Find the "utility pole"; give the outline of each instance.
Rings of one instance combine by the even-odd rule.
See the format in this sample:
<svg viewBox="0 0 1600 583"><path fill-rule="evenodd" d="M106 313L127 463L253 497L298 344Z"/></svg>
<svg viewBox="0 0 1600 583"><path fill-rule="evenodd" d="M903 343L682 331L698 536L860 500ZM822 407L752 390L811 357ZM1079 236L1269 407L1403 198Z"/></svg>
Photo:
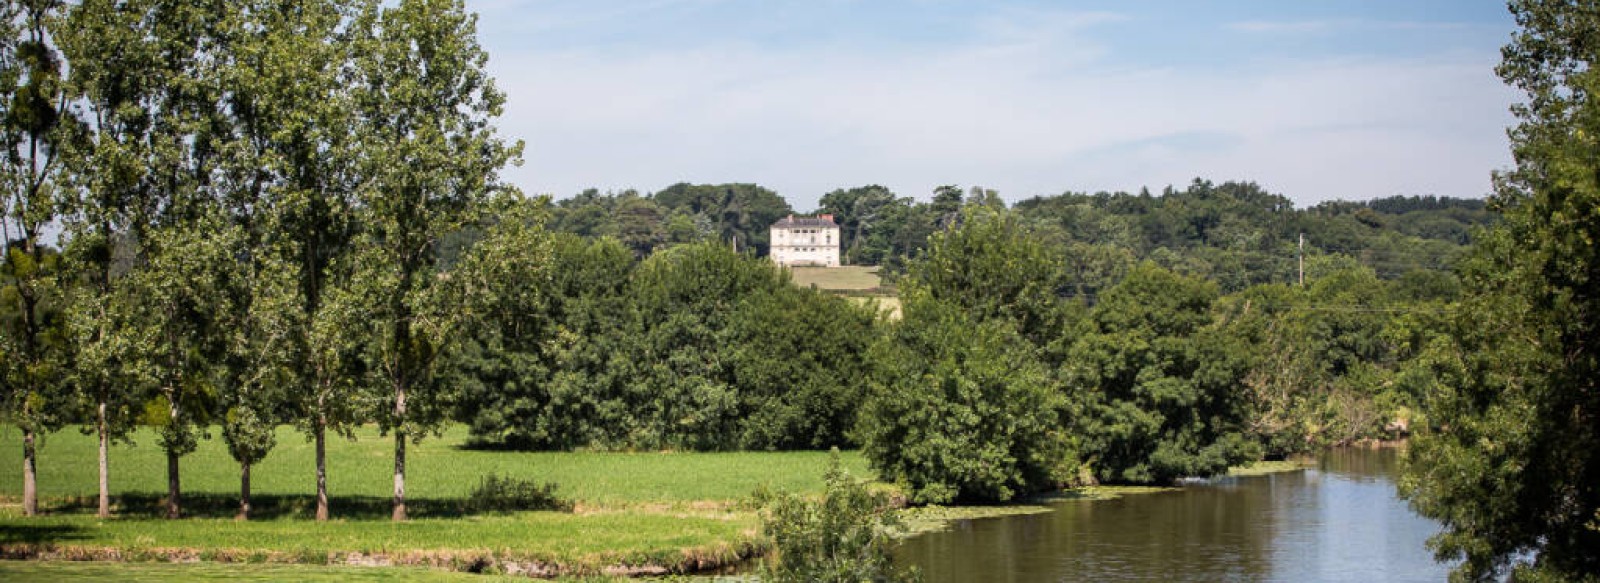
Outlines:
<svg viewBox="0 0 1600 583"><path fill-rule="evenodd" d="M1300 232L1299 237L1298 250L1297 254L1298 258L1298 278L1299 286L1303 288L1304 286L1304 234Z"/></svg>

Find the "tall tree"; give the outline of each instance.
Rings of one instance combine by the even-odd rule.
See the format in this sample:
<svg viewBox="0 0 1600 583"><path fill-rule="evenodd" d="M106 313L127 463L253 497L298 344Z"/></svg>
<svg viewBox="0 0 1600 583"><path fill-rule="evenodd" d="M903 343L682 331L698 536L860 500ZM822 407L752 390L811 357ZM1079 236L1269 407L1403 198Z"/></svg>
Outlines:
<svg viewBox="0 0 1600 583"><path fill-rule="evenodd" d="M1071 415L1046 357L1055 337L1068 329L1077 304L1065 301L1057 292L1060 272L1045 249L1002 210L972 206L964 220L950 220L950 227L930 237L927 254L910 262L901 288L905 315L873 349L871 360L878 366L858 424L865 454L885 476L910 485L914 499L938 503L954 499L1000 501L1067 481L1076 465L1074 447L1063 428Z"/></svg>
<svg viewBox="0 0 1600 583"><path fill-rule="evenodd" d="M41 239L44 229L53 223L58 206L63 130L73 125L66 108L63 62L51 37L59 25L59 0L33 0L5 3L0 9L0 114L0 208L0 233L4 237L5 301L12 303L16 320L5 322L0 341L10 343L15 365L7 368L14 374L3 380L6 415L23 432L24 515L37 513L36 438L53 424L52 411L45 410L47 397L60 395L59 370L47 335L46 304L60 304L55 272L59 257L47 254Z"/></svg>
<svg viewBox="0 0 1600 583"><path fill-rule="evenodd" d="M358 242L361 269L355 279L363 292L382 301L374 315L379 334L374 340L377 369L385 387L389 406L378 422L395 439L393 519L405 520L405 447L408 439L420 439L440 417L432 386L434 365L461 314L449 303L459 300L442 294L438 249L440 239L472 222L472 213L490 192L502 188L496 172L520 156L521 143L509 145L499 138L489 121L501 114L504 98L485 71L487 55L475 40L476 17L468 14L460 0L402 0L392 7L366 6L356 20L355 93L362 181L358 190L360 218L366 229Z"/></svg>
<svg viewBox="0 0 1600 583"><path fill-rule="evenodd" d="M851 263L877 265L887 251L886 237L871 237L878 235L888 214L895 205L909 206L909 199L899 199L887 188L878 184L848 189L839 189L826 194L820 199L821 212L834 215L837 223L841 226L841 244L846 260Z"/></svg>
<svg viewBox="0 0 1600 583"><path fill-rule="evenodd" d="M317 517L328 518L325 442L329 426L342 433L359 418L346 395L361 375L349 365L348 334L329 336L317 333L318 318L339 317L322 312L327 289L345 278L334 269L347 252L354 228L349 138L352 116L351 95L346 82L352 73L348 27L361 3L327 0L252 0L230 15L222 29L234 45L223 68L228 133L219 189L233 223L241 229L245 247L240 256L246 275L235 289L240 325L230 346L230 387L223 434L241 467L241 495L248 500L248 468L271 448L278 405L294 413L316 445Z"/></svg>
<svg viewBox="0 0 1600 583"><path fill-rule="evenodd" d="M1521 123L1510 131L1517 166L1499 177L1491 207L1502 213L1503 223L1478 242L1462 270L1463 298L1454 314L1454 337L1431 359L1437 383L1431 401L1434 426L1415 441L1401 487L1415 509L1444 523L1444 531L1430 542L1441 559L1465 559L1452 576L1465 580L1490 580L1510 569L1514 579L1582 580L1600 577L1600 432L1600 245L1600 147L1592 137L1600 134L1600 69L1600 5L1588 0L1516 0L1509 5L1521 29L1513 35L1497 71L1504 81L1526 93L1526 101L1512 108Z"/></svg>
<svg viewBox="0 0 1600 583"><path fill-rule="evenodd" d="M172 519L181 516L180 458L196 448L197 424L208 423L217 387L211 366L218 362L218 334L227 327L232 308L226 286L239 275L232 272L242 240L222 216L217 181L227 129L221 71L233 39L218 34L230 8L224 5L155 0L117 5L116 9L135 11L129 19L143 42L149 42L152 66L135 70L149 89L142 102L149 118L139 138L145 171L137 198L131 202L126 235L138 244L131 277L134 320L125 331L131 341L137 375L167 404L160 441L167 454L168 485L167 516Z"/></svg>
<svg viewBox="0 0 1600 583"><path fill-rule="evenodd" d="M726 243L734 245L740 250L753 249L759 255L767 254L770 225L792 211L788 203L775 192L755 184L741 183L710 185L679 183L670 186L654 195L655 202L668 211L685 209L707 220L714 229L714 234Z"/></svg>
<svg viewBox="0 0 1600 583"><path fill-rule="evenodd" d="M1100 480L1120 482L1169 482L1182 476L1207 476L1225 472L1229 466L1259 458L1259 447L1244 436L1245 403L1240 390L1248 363L1233 357L1240 351L1211 325L1210 307L1217 295L1215 283L1172 273L1148 262L1135 268L1124 280L1101 295L1068 355L1066 373L1075 403L1083 412L1075 421L1076 433L1082 437L1084 457Z"/></svg>
<svg viewBox="0 0 1600 583"><path fill-rule="evenodd" d="M1005 319L984 319L951 301L938 299L913 279L903 293L905 315L872 350L869 359L877 365L857 425L865 456L884 477L905 485L916 502L944 503L954 500L993 502L1004 501L1067 482L1076 463L1072 444L1061 423L1066 403L1033 347Z"/></svg>
<svg viewBox="0 0 1600 583"><path fill-rule="evenodd" d="M147 26L148 3L84 0L68 11L66 23L55 35L70 66L69 86L72 100L81 106L87 130L73 140L69 158L71 187L65 203L64 239L72 281L69 317L75 361L72 371L74 385L93 410L92 418L99 445L99 515L109 516L109 443L126 435L134 425L134 413L142 403L135 386L123 367L131 358L129 338L119 332L128 324L136 294L129 293L126 276L140 254L136 226L147 218L148 200L155 183L149 162L156 98L160 88L159 46Z"/></svg>

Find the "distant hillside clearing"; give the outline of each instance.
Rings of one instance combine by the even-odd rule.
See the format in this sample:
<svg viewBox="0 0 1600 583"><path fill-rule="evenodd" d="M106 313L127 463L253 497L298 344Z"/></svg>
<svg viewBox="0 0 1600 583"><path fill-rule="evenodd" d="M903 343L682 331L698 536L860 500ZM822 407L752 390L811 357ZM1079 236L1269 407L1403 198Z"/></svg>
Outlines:
<svg viewBox="0 0 1600 583"><path fill-rule="evenodd" d="M838 267L790 267L795 284L804 287L815 287L822 290L839 291L863 291L875 289L882 285L877 266L842 266Z"/></svg>

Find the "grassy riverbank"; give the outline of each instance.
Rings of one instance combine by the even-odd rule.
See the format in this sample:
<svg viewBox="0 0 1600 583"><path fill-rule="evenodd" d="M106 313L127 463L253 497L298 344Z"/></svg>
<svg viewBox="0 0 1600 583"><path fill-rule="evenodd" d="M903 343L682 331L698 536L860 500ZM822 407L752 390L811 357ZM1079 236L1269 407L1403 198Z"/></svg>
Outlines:
<svg viewBox="0 0 1600 583"><path fill-rule="evenodd" d="M683 453L513 452L466 449L464 428L455 426L411 449L407 484L413 520L396 525L388 519L392 442L368 428L329 444L330 485L335 520L317 524L312 518L313 450L300 435L285 427L278 433L279 447L253 471L255 521L234 521L239 471L220 441L210 440L182 461L187 518L176 522L159 518L165 483L165 463L152 431L136 432L133 445L118 445L111 451L116 517L103 521L93 517L97 475L94 439L71 429L47 435L40 448L40 483L45 517L20 517L21 476L15 464L0 465L0 557L54 559L22 563L0 561L0 580L89 580L109 573L126 580L191 580L217 577L340 581L354 576L448 581L458 571L558 574L650 574L687 571L735 562L760 551L758 516L746 501L756 489L820 492L827 452L732 453ZM556 495L575 503L574 512L473 513L464 504L479 476L491 473L560 484ZM937 530L957 520L1049 511L1048 503L1062 499L1097 500L1170 490L1139 487L1095 487L1068 491L1013 505L913 508L901 514L913 533ZM1235 470L1235 476L1297 470L1299 463L1271 462ZM873 476L858 452L845 452L843 462L853 476ZM18 432L6 426L0 434L0 451L20 451ZM120 563L61 563L85 558Z"/></svg>
<svg viewBox="0 0 1600 583"><path fill-rule="evenodd" d="M117 517L102 522L93 516L97 480L94 439L69 429L46 436L40 448L40 488L46 517L20 517L21 476L14 463L0 467L0 555L38 558L428 566L457 570L481 569L551 573L652 573L681 571L734 562L759 551L757 514L743 502L759 487L798 492L820 492L827 452L743 453L529 453L464 449L465 428L455 427L410 449L407 486L413 520L399 525L387 521L393 442L367 428L354 439L329 442L329 480L335 521L313 522L313 448L289 428L279 430L279 447L252 472L255 521L234 521L239 471L218 440L206 441L182 462L186 518L177 522L157 518L165 486L165 460L151 431L135 433L136 446L118 445L111 453ZM480 476L491 473L560 484L556 495L575 502L575 511L475 514L464 503ZM8 426L0 436L0 451L21 451L17 432ZM863 459L854 452L844 454L844 462L854 475L870 476Z"/></svg>

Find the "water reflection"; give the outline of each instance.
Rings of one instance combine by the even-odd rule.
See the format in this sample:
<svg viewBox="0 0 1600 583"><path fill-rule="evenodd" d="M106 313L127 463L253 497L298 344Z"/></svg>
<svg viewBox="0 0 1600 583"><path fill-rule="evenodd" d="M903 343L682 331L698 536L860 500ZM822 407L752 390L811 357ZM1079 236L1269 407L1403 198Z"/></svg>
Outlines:
<svg viewBox="0 0 1600 583"><path fill-rule="evenodd" d="M903 563L919 565L928 581L992 581L1015 582L1095 580L1436 581L1444 579L1448 568L1434 563L1423 544L1438 526L1411 513L1393 494L1394 451L1340 450L1323 458L1316 469L1258 477L1227 478L1173 492L1130 496L1113 501L1062 501L1052 513L960 522L947 531L917 537L903 543L896 558Z"/></svg>

